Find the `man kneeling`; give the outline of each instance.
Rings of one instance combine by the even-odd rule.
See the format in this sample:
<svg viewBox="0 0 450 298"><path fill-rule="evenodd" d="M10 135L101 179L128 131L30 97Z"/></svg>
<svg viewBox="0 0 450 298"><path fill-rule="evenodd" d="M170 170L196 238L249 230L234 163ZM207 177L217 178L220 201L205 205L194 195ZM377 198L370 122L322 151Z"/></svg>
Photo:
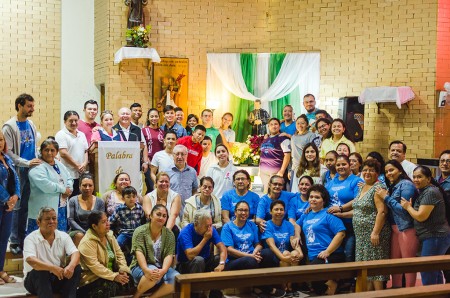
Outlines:
<svg viewBox="0 0 450 298"><path fill-rule="evenodd" d="M39 229L31 233L25 238L23 251L24 265L24 286L31 294L36 295L40 298L45 298L52 297L54 293L61 293L64 297L75 298L77 288L82 270L79 264L80 255L69 235L63 232L57 230L57 215L54 209L49 207L43 207L39 212L37 222ZM66 256L70 256L70 263L66 266Z"/></svg>

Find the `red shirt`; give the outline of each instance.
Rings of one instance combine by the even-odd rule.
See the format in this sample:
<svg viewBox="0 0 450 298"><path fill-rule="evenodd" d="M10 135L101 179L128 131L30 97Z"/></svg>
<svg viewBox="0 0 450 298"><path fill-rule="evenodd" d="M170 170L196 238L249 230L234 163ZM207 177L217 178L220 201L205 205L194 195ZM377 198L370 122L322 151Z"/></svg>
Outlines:
<svg viewBox="0 0 450 298"><path fill-rule="evenodd" d="M198 175L200 170L203 151L201 144L202 143L194 143L192 140L192 136L184 136L186 137L182 137L177 140L177 144L180 144L186 146L188 150L187 164L197 170L197 177Z"/></svg>
<svg viewBox="0 0 450 298"><path fill-rule="evenodd" d="M92 130L95 127L100 125L94 121L92 124L88 123L81 119L78 121L78 125L77 129L85 134L87 140L89 145L91 144Z"/></svg>

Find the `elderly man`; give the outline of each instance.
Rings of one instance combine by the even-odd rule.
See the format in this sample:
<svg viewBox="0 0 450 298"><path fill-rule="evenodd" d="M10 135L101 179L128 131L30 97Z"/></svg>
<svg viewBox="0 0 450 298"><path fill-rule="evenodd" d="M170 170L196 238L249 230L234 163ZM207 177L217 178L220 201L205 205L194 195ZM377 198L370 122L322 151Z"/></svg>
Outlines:
<svg viewBox="0 0 450 298"><path fill-rule="evenodd" d="M177 245L178 271L183 274L194 273L209 272L214 271L219 272L224 270L225 264L227 257L227 250L218 233L212 224L212 219L209 210L201 209L194 212L194 222L189 224L181 230L177 241ZM222 297L222 293L217 290L211 290L209 297ZM211 244L215 245L218 249L220 254L215 256L211 254Z"/></svg>
<svg viewBox="0 0 450 298"><path fill-rule="evenodd" d="M416 165L410 161L406 160L406 152L407 148L405 144L399 140L395 140L390 143L389 147L389 151L390 159L396 160L401 163L402 166L406 173L410 178L412 181L413 177L413 172L416 167Z"/></svg>
<svg viewBox="0 0 450 298"><path fill-rule="evenodd" d="M54 293L59 293L66 297L75 298L82 270L79 264L80 255L69 235L56 229L57 225L57 216L55 210L49 207L45 207L40 209L37 220L39 229L31 233L25 238L23 254L24 264L24 286L31 294L36 295L40 298L52 297ZM70 262L66 265L66 256L70 256Z"/></svg>
<svg viewBox="0 0 450 298"><path fill-rule="evenodd" d="M184 145L175 145L173 152L174 160L174 164L167 172L170 178L170 188L181 196L182 205L182 209L180 213L180 219L182 216L185 202L188 198L197 193L198 183L197 177L196 170L187 164L188 150Z"/></svg>

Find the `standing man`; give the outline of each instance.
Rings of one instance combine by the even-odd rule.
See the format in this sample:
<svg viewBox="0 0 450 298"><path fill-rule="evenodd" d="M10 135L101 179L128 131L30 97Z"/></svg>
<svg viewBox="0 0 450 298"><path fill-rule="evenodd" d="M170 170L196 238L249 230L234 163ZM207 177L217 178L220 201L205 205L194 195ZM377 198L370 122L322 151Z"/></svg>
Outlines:
<svg viewBox="0 0 450 298"><path fill-rule="evenodd" d="M23 256L24 262L24 286L28 292L39 297L53 297L53 293L60 293L65 297L76 298L76 292L80 280L82 268L79 264L80 255L72 240L68 234L57 230L57 216L55 210L49 207L43 207L39 212L37 222L39 229L29 234L25 239ZM69 256L70 262L66 263L66 256Z"/></svg>
<svg viewBox="0 0 450 298"><path fill-rule="evenodd" d="M218 162L216 157L214 153L212 152L211 151L212 145L211 138L207 136L205 136L201 144L202 144L202 153L201 168L198 177L200 179L205 176L208 169L214 164Z"/></svg>
<svg viewBox="0 0 450 298"><path fill-rule="evenodd" d="M117 124L113 126L114 130L121 135L124 141L139 141L141 149L141 167L144 174L148 170L149 164L148 152L144 137L141 128L131 123L131 109L123 107L118 111L119 120ZM139 193L142 194L143 185L142 176L138 176L140 177L139 186Z"/></svg>
<svg viewBox="0 0 450 298"><path fill-rule="evenodd" d="M177 242L177 248L176 248L178 263L177 271L183 274L209 272L220 272L224 270L227 257L227 250L218 233L212 224L212 219L209 210L201 209L194 212L194 222L189 224L181 230ZM222 293L217 290L211 290L209 298L223 297ZM216 246L220 254L215 256L211 252L211 244ZM192 297L199 297L199 293L192 293Z"/></svg>
<svg viewBox="0 0 450 298"><path fill-rule="evenodd" d="M100 127L100 126L95 120L96 117L98 113L98 103L94 100L89 100L84 103L84 108L83 110L85 114L84 119L80 119L78 123L78 130L84 133L86 137L87 141L90 146L91 143L91 139L94 127Z"/></svg>
<svg viewBox="0 0 450 298"><path fill-rule="evenodd" d="M216 145L216 140L220 133L219 130L214 127L213 126L213 114L212 110L208 109L204 109L201 114L201 117L203 125L206 129L206 136L210 137L212 142L212 146L211 151L214 152Z"/></svg>
<svg viewBox="0 0 450 298"><path fill-rule="evenodd" d="M188 150L187 164L197 170L197 176L200 172L202 157L203 149L201 143L205 137L206 129L203 125L197 125L194 129L192 136L186 136L178 139L177 143L185 146Z"/></svg>
<svg viewBox="0 0 450 298"><path fill-rule="evenodd" d="M156 183L156 174L159 172L165 172L171 168L174 163L174 159L173 150L176 144L177 140L177 136L175 132L171 131L165 133L164 140L164 150L159 151L155 153L151 161L150 167L151 171L150 175L152 180L155 185Z"/></svg>
<svg viewBox="0 0 450 298"><path fill-rule="evenodd" d="M398 140L395 140L390 143L389 147L390 159L396 160L401 163L402 166L406 173L410 178L412 181L413 179L413 172L416 167L416 165L410 161L406 160L406 151L407 149L406 144Z"/></svg>
<svg viewBox="0 0 450 298"><path fill-rule="evenodd" d="M170 105L166 105L163 110L164 114L165 123L161 127L162 130L166 133L169 131L173 131L177 134L177 138L180 138L187 135L186 129L180 124L178 124L176 120L176 116L174 107Z"/></svg>
<svg viewBox="0 0 450 298"><path fill-rule="evenodd" d="M314 95L310 94L306 94L303 99L303 105L306 111L306 115L308 119L308 121L310 125L314 123L317 110L316 107L316 101Z"/></svg>
<svg viewBox="0 0 450 298"><path fill-rule="evenodd" d="M176 122L182 126L183 126L184 118L184 112L182 108L178 107L177 106L174 110L175 112Z"/></svg>
<svg viewBox="0 0 450 298"><path fill-rule="evenodd" d="M144 127L142 123L139 123L140 118L141 118L143 113L141 104L137 103L134 103L130 106L132 123L140 128Z"/></svg>
<svg viewBox="0 0 450 298"><path fill-rule="evenodd" d="M296 123L293 119L294 114L292 105L286 105L283 109L283 120L285 120L281 123L280 132L286 134L286 136L291 137L295 134L296 130Z"/></svg>
<svg viewBox="0 0 450 298"><path fill-rule="evenodd" d="M170 180L170 188L177 193L180 194L182 205L180 214L180 218L182 218L183 212L185 206L185 202L188 198L197 193L198 185L197 175L195 169L191 167L187 164L188 149L183 145L176 145L173 150L174 158L174 164L171 169L166 170Z"/></svg>
<svg viewBox="0 0 450 298"><path fill-rule="evenodd" d="M28 214L28 203L30 195L30 185L28 175L30 167L36 166L42 163L38 157L38 133L36 128L32 121L28 118L32 116L34 111L34 99L31 95L25 94L21 94L15 101L15 108L17 112L17 116L13 117L4 124L2 128L8 150L7 154L13 161L16 167L16 170L19 176L21 192L19 200L16 204L13 211L12 227L12 231L10 239L10 249L13 254L19 254L23 251L23 246L26 230Z"/></svg>
<svg viewBox="0 0 450 298"><path fill-rule="evenodd" d="M447 195L450 199L450 150L445 150L440 154L439 161L439 168L441 172L441 175L436 179L437 181L447 194Z"/></svg>

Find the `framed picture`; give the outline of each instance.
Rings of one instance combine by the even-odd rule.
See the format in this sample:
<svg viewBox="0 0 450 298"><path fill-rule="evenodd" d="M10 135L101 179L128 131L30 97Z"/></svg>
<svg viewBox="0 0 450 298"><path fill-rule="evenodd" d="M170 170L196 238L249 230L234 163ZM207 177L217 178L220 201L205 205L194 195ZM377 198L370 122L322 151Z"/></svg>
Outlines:
<svg viewBox="0 0 450 298"><path fill-rule="evenodd" d="M162 116L163 110L166 105L171 105L175 107L180 107L187 114L188 107L187 98L188 100L189 62L189 58L170 58L162 57L160 63L153 63L153 80L152 101L153 107L157 108ZM161 122L163 120L161 116Z"/></svg>

